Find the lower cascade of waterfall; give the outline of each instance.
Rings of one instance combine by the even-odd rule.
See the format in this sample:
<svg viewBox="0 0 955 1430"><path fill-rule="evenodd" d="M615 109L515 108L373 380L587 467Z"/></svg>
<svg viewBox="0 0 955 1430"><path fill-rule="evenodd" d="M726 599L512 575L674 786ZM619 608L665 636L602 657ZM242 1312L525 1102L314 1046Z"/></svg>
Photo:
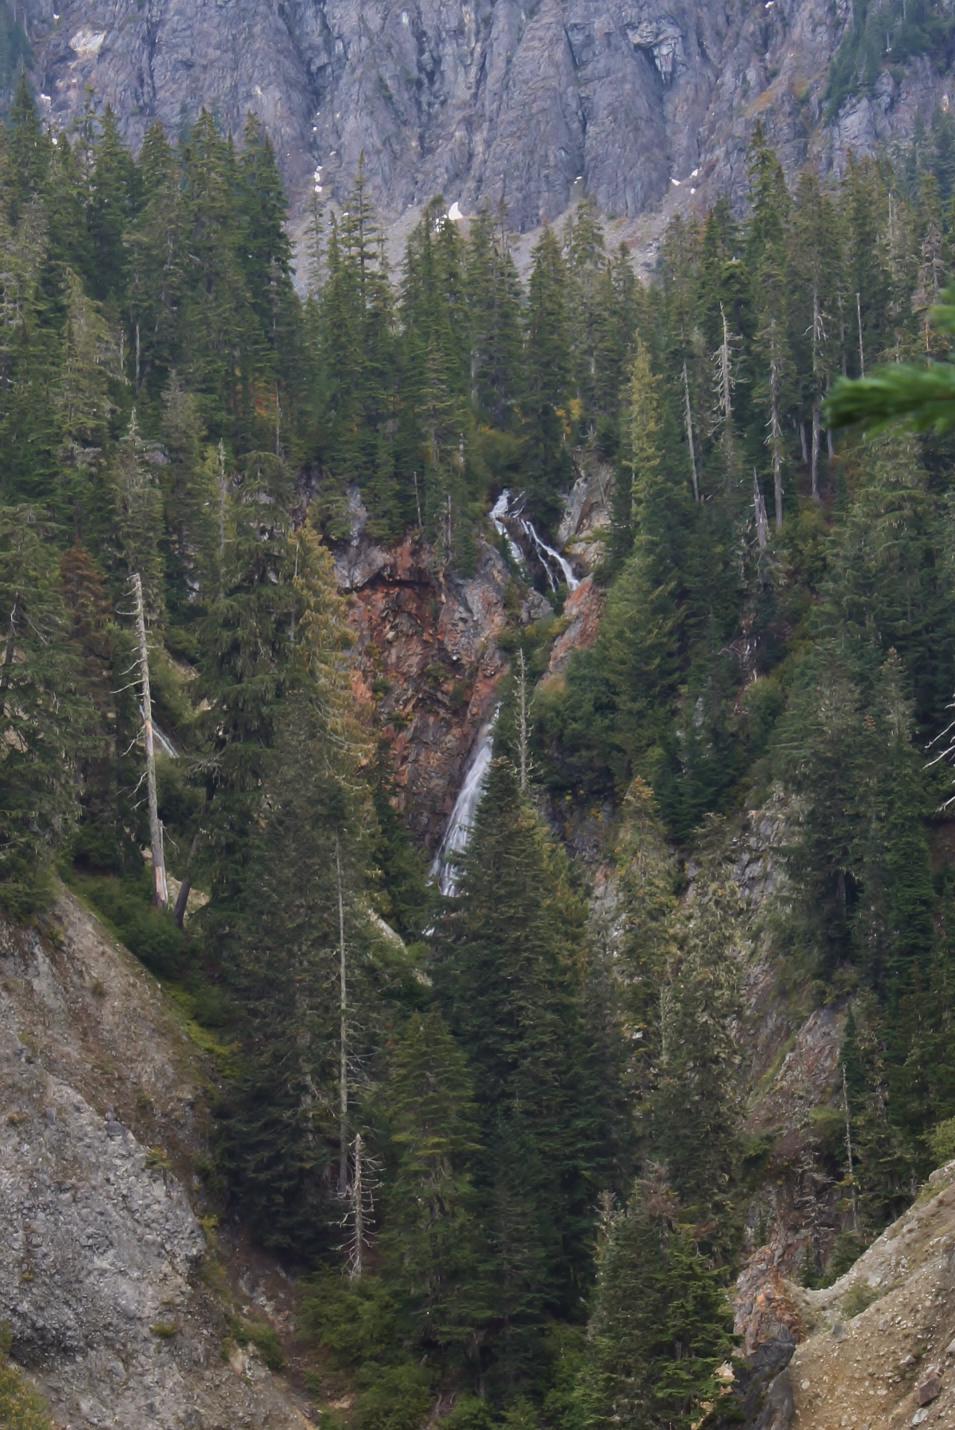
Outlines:
<svg viewBox="0 0 955 1430"><path fill-rule="evenodd" d="M523 493L512 499L510 491L505 489L500 495L489 515L496 531L506 540L510 554L518 565L524 565L523 554L507 528L506 521L510 520L522 530L528 538L546 574L551 590L556 591L559 584L565 584L572 593L581 584L566 557L542 539L532 523L523 513L525 499Z"/></svg>
<svg viewBox="0 0 955 1430"><path fill-rule="evenodd" d="M170 738L153 721L153 733L155 744L159 752L171 759L179 759L179 754L178 750Z"/></svg>
<svg viewBox="0 0 955 1430"><path fill-rule="evenodd" d="M459 860L469 843L474 817L481 797L493 754L495 727L499 711L498 707L477 738L459 793L451 814L445 834L432 864L431 875L444 897L453 897L457 892L459 881Z"/></svg>

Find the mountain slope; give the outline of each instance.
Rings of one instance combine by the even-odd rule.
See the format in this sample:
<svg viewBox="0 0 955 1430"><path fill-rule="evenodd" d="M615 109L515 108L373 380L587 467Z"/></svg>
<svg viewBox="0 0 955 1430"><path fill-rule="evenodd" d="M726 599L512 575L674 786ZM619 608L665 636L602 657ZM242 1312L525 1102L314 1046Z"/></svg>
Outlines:
<svg viewBox="0 0 955 1430"><path fill-rule="evenodd" d="M204 1063L153 980L70 894L62 891L41 932L28 932L0 922L0 1076L5 1092L0 1144L0 1230L5 1252L0 1269L0 1321L10 1332L13 1356L39 1383L61 1425L129 1427L271 1427L288 1430L310 1423L260 1361L233 1345L227 1358L228 1309L218 1287L226 1285L221 1264L210 1277L210 1252L198 1218L198 1162L205 1154Z"/></svg>
<svg viewBox="0 0 955 1430"><path fill-rule="evenodd" d="M745 145L758 117L791 171L813 154L824 168L843 163L847 153L905 136L946 99L951 72L950 0L921 4L929 26L914 29L894 64L898 4L820 0L730 0L718 7L691 0L606 0L597 7L585 0L478 0L469 6L429 0L221 0L214 6L178 0L28 0L18 9L33 47L33 77L55 123L65 124L82 112L91 88L98 104L111 104L134 142L156 118L174 131L204 104L235 132L250 109L266 121L298 203L317 181L325 198L343 198L364 152L373 196L391 221L440 192L466 212L504 204L511 225L524 231L557 217L584 188L607 214L633 218L655 207L677 186L708 196L743 181ZM853 27L852 15L869 15L882 51L864 58L871 36ZM835 57L840 91L833 96L828 77Z"/></svg>
<svg viewBox="0 0 955 1430"><path fill-rule="evenodd" d="M893 1223L846 1274L826 1290L792 1293L805 1335L792 1360L775 1385L769 1409L760 1424L763 1430L900 1430L904 1426L951 1426L955 1415L955 1319L951 1302L955 1269L955 1163L933 1174L914 1206Z"/></svg>

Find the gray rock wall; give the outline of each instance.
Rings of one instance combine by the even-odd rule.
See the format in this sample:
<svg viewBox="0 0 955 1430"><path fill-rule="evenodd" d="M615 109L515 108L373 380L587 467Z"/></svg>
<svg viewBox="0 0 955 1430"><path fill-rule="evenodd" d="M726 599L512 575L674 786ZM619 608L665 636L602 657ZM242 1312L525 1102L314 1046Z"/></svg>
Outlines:
<svg viewBox="0 0 955 1430"><path fill-rule="evenodd" d="M109 1427L120 1430L303 1430L310 1423L283 1387L256 1359L232 1348L231 1360L223 1357L228 1327L226 1308L202 1273L209 1251L196 1212L195 1160L203 1153L201 1067L195 1049L176 1025L153 979L65 892L42 933L13 930L0 921L0 1320L11 1332L13 1357L36 1380L63 1430Z"/></svg>
<svg viewBox="0 0 955 1430"><path fill-rule="evenodd" d="M906 132L947 94L949 76L922 58L901 78L883 75L873 95L849 102L833 123L822 122L826 75L851 13L849 0L555 0L187 0L26 0L25 9L36 60L35 77L53 119L65 124L83 108L87 85L116 110L134 142L157 117L172 130L204 104L236 131L250 109L268 124L298 204L318 181L324 198L343 198L364 150L372 191L390 221L441 192L467 215L483 205L505 204L513 226L525 231L558 216L586 189L607 214L632 218L655 208L676 188L707 194L743 181L746 142L760 118L791 170L813 152L825 166L842 163L850 147L863 149Z"/></svg>

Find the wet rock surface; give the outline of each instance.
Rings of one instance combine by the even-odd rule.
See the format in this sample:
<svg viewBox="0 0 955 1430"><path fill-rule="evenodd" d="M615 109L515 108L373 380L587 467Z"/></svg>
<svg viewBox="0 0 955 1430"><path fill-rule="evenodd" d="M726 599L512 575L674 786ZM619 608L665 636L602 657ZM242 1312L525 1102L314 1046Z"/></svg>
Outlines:
<svg viewBox="0 0 955 1430"><path fill-rule="evenodd" d="M496 703L498 687L510 664L500 642L506 631L549 615L553 608L543 596L515 576L499 552L485 540L479 540L472 573L463 577L443 572L431 549L412 534L395 547L384 551L366 534L364 508L353 502L353 532L335 555L340 588L351 595L351 618L356 640L355 658L361 697L374 711L374 719L390 750L397 804L413 835L433 852L440 842L478 731L488 722Z"/></svg>

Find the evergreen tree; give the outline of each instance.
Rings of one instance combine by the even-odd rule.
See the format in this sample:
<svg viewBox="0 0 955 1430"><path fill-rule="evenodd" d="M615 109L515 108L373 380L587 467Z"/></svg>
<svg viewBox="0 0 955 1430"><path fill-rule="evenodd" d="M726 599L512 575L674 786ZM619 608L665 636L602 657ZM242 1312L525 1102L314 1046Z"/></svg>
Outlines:
<svg viewBox="0 0 955 1430"><path fill-rule="evenodd" d="M493 1288L487 1282L487 1253L481 1239L478 1198L472 1174L482 1155L469 1072L465 1059L439 1015L433 1013L412 1016L393 1054L386 1097L387 1126L397 1163L384 1198L385 1230L381 1244L383 1272L409 1317L411 1345L426 1351L464 1356L476 1371L493 1301Z"/></svg>
<svg viewBox="0 0 955 1430"><path fill-rule="evenodd" d="M465 862L461 891L441 926L436 974L448 1015L473 1068L480 1129L488 1156L478 1178L498 1282L497 1310L501 1320L498 1372L507 1386L530 1374L547 1314L572 1308L586 1273L588 1225L601 1123L589 1074L579 1002L584 955L582 918L562 884L564 874L509 760L493 763Z"/></svg>
<svg viewBox="0 0 955 1430"><path fill-rule="evenodd" d="M476 414L484 417L496 427L510 429L515 425L517 405L520 393L520 373L522 341L519 281L502 225L496 225L490 213L482 213L473 222L467 243L465 265L471 345L470 362L470 399Z"/></svg>
<svg viewBox="0 0 955 1430"><path fill-rule="evenodd" d="M625 1425L633 1430L690 1430L705 1414L704 1407L720 1393L719 1368L730 1352L729 1307L714 1273L678 1219L678 1210L663 1188L651 1183L637 1183L625 1208L610 1215L604 1227L598 1255L598 1278L589 1330L588 1361L580 1389L583 1426Z"/></svg>
<svg viewBox="0 0 955 1430"><path fill-rule="evenodd" d="M101 477L109 421L116 407L113 398L113 379L117 371L117 347L114 336L99 307L84 293L79 276L68 272L66 284L66 317L62 363L56 393L56 405L61 437L59 456L61 467L58 513L76 536L90 535L104 540Z"/></svg>
<svg viewBox="0 0 955 1430"><path fill-rule="evenodd" d="M128 250L128 304L132 334L135 388L148 384L153 390L180 357L186 361L191 355L179 348L188 268L185 225L186 213L179 160L160 125L154 125L146 133L139 157L142 204L125 237Z"/></svg>
<svg viewBox="0 0 955 1430"><path fill-rule="evenodd" d="M547 228L533 252L525 319L524 407L525 466L527 491L536 509L549 521L557 510L558 498L570 483L570 466L563 433L571 394L570 328L567 306L568 292L567 273L557 237Z"/></svg>
<svg viewBox="0 0 955 1430"><path fill-rule="evenodd" d="M179 332L184 358L183 379L200 401L206 426L213 435L249 435L253 405L252 374L256 365L253 322L240 249L240 229L237 221L235 159L231 143L224 139L211 115L203 110L181 152L183 192L183 239L188 261L185 276Z"/></svg>
<svg viewBox="0 0 955 1430"><path fill-rule="evenodd" d="M177 373L172 372L163 393L160 432L167 463L163 470L163 493L170 550L170 594L175 604L181 606L201 596L208 599L212 593L212 578L216 563L214 551L219 500L215 471L202 447L203 432L195 398L183 388Z"/></svg>
<svg viewBox="0 0 955 1430"><path fill-rule="evenodd" d="M349 483L357 483L372 496L376 525L392 534L400 501L394 478L392 446L388 439L387 425L394 416L394 382L395 360L393 298L379 228L368 193L362 162L340 223L333 220L327 251L328 277L322 292L319 313L321 335L319 358L326 429L319 455L327 471L318 497L321 517L331 534L340 535L347 529L346 498Z"/></svg>
<svg viewBox="0 0 955 1430"><path fill-rule="evenodd" d="M596 422L599 361L604 336L602 322L609 314L601 305L602 290L601 279L608 269L603 231L596 204L591 198L585 198L576 208L567 223L565 246L569 309L573 316L571 327L573 380L581 412L588 425Z"/></svg>
<svg viewBox="0 0 955 1430"><path fill-rule="evenodd" d="M622 924L617 933L620 951L615 974L620 986L618 994L626 1037L631 1049L630 1084L638 1094L647 1095L660 1054L660 992L676 954L676 869L650 788L638 777L627 792L622 805L622 822L615 853L621 888Z"/></svg>
<svg viewBox="0 0 955 1430"><path fill-rule="evenodd" d="M159 541L162 525L162 498L158 481L140 434L135 409L126 433L116 446L110 475L115 505L115 527L120 565L127 576L138 574L142 580L145 615L148 627L154 628L162 622L165 609L164 573Z"/></svg>
<svg viewBox="0 0 955 1430"><path fill-rule="evenodd" d="M680 952L670 965L660 991L659 1044L650 1109L650 1137L653 1154L665 1167L668 1179L689 1213L710 1223L709 1239L719 1241L725 1234L718 1209L727 1206L738 1159L738 1118L734 1072L737 1062L732 1023L737 999L731 950L738 896L719 868L700 881L678 931Z"/></svg>
<svg viewBox="0 0 955 1430"><path fill-rule="evenodd" d="M30 88L25 69L21 69L7 119L7 200L12 220L16 222L25 206L41 192L48 171L53 147L48 134L44 130Z"/></svg>
<svg viewBox="0 0 955 1430"><path fill-rule="evenodd" d="M291 546L290 477L282 461L267 453L246 458L229 516L231 539L222 567L219 588L200 625L201 698L208 702L205 749L198 771L207 805L202 821L202 844L213 896L208 916L226 942L233 918L240 916L248 858L270 768L282 706L294 688L292 677L297 600L294 593L295 549Z"/></svg>
<svg viewBox="0 0 955 1430"><path fill-rule="evenodd" d="M137 203L137 174L135 165L121 138L115 114L108 106L105 111L94 151L88 214L91 254L91 295L99 301L112 301L118 305L124 303L127 284L127 256L125 235Z"/></svg>
<svg viewBox="0 0 955 1430"><path fill-rule="evenodd" d="M646 348L638 342L630 382L624 434L625 473L629 467L630 501L618 500L617 540L623 544L625 531L633 531L633 545L610 597L600 643L616 705L616 742L626 755L625 774L638 770L652 781L670 725L669 702L675 695L682 666L682 625L686 612L681 568L685 559L688 495L683 481L675 482L665 465L659 380L652 368Z"/></svg>
<svg viewBox="0 0 955 1430"><path fill-rule="evenodd" d="M77 698L77 672L68 640L56 553L48 531L30 508L0 507L0 608L5 614L0 640L0 902L7 913L22 920L34 912L49 898L51 870L55 856L65 845L76 821L75 761L82 724Z"/></svg>
<svg viewBox="0 0 955 1430"><path fill-rule="evenodd" d="M129 665L127 648L119 639L103 575L85 549L74 544L60 559L60 578L64 599L71 616L70 633L75 653L77 695L87 710L85 729L77 750L77 769L80 785L80 826L73 850L74 860L97 870L121 871L131 859L141 857L126 833L131 824L131 810L121 791L135 788L138 778L131 762L138 762L138 754L128 747L141 723L135 698L120 675Z"/></svg>
<svg viewBox="0 0 955 1430"><path fill-rule="evenodd" d="M212 813L217 831L242 807L255 811L253 827L233 828L230 847L245 841L244 858L223 870L213 888L220 905L212 928L221 932L223 918L231 932L226 979L237 1000L242 1063L226 1126L226 1152L233 1190L262 1241L307 1259L340 1241L340 1167L351 1131L341 1126L342 1085L373 1041L376 1017L367 915L362 904L363 834L368 822L367 796L358 769L363 747L352 713L347 671L342 661L344 624L330 556L307 527L294 535L288 580L284 699L269 709L271 759L260 758L258 784L246 765L242 782L217 788ZM276 675L267 671L245 683L248 693ZM235 707L235 694L220 710L220 720ZM232 748L229 770L237 767L242 753ZM346 1043L342 1025L347 1017L354 1036Z"/></svg>

